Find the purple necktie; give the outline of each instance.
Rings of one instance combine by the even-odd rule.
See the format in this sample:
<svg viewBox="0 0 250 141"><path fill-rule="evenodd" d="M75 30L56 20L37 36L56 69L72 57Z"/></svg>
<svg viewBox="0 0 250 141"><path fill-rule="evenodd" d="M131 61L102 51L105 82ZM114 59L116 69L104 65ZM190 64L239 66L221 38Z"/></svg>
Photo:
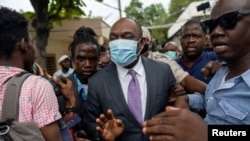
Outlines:
<svg viewBox="0 0 250 141"><path fill-rule="evenodd" d="M128 90L128 105L130 110L134 115L140 124L144 123L143 122L142 114L141 97L140 87L139 82L136 76L136 72L133 70L129 70L128 72L132 77L129 83Z"/></svg>

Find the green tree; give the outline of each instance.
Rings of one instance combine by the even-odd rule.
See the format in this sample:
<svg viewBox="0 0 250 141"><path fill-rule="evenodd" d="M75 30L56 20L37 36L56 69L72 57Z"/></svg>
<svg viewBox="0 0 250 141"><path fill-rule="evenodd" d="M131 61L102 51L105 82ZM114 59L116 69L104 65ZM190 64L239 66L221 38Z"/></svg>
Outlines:
<svg viewBox="0 0 250 141"><path fill-rule="evenodd" d="M140 1L139 3L139 0L131 0L130 5L126 7L125 8L126 16L133 19L137 20L140 24L142 24L144 20L143 14L144 12L144 10L142 6L143 5Z"/></svg>
<svg viewBox="0 0 250 141"><path fill-rule="evenodd" d="M142 25L147 27L150 26L166 24L168 18L167 14L162 5L163 4L152 4L147 7L143 8L143 4L137 0L132 0L129 6L125 8L126 16L130 18L132 18L136 20ZM151 36L158 40L161 43L166 41L167 33L167 28L162 28L160 29L150 29L151 31Z"/></svg>
<svg viewBox="0 0 250 141"><path fill-rule="evenodd" d="M28 12L24 13L24 15L28 18L32 19L32 27L35 29L36 33L36 43L37 53L36 58L37 56L37 61L45 70L46 66L46 49L48 42L49 35L50 31L55 23L59 24L61 23L60 21L64 19L69 19L83 15L85 15L84 11L82 9L83 6L86 6L83 0L30 0L31 4L34 9L34 13ZM103 1L101 0L96 0L101 2Z"/></svg>
<svg viewBox="0 0 250 141"><path fill-rule="evenodd" d="M150 5L144 9L144 12L145 20L148 22L144 25L148 26L157 25L161 25L166 24L168 17L168 16L165 10L162 5L163 4L152 4ZM151 29L151 33L153 37L157 39L157 41L161 44L165 42L166 42L167 36L167 28L157 28L155 29Z"/></svg>

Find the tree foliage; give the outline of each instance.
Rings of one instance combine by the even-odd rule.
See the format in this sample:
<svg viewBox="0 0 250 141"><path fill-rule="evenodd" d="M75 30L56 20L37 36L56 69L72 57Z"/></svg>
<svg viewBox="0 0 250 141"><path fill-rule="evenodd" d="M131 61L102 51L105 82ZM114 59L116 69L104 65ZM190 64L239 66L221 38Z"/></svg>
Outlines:
<svg viewBox="0 0 250 141"><path fill-rule="evenodd" d="M161 25L166 23L168 18L167 14L164 8L163 8L162 4L152 4L144 8L143 9L143 4L138 0L131 0L131 2L129 6L125 8L126 16L130 18L132 18L136 20L142 25L147 27L155 25ZM151 33L151 36L157 40L159 42L164 42L166 41L167 33L167 29L165 28L161 28L163 29L150 29Z"/></svg>
<svg viewBox="0 0 250 141"><path fill-rule="evenodd" d="M35 29L36 33L36 45L37 51L36 58L37 56L37 61L45 70L46 66L46 47L47 47L50 30L52 29L54 24L61 24L61 20L65 19L69 19L83 15L85 15L84 10L83 12L82 7L86 6L83 0L30 0L31 4L34 9L34 13L30 12L28 12L24 13L25 17L31 19L32 19L32 27ZM101 2L103 1L101 0L96 0Z"/></svg>
<svg viewBox="0 0 250 141"><path fill-rule="evenodd" d="M135 19L140 23L142 23L144 18L143 17L143 12L144 10L142 6L143 5L140 1L139 3L139 0L131 0L131 2L129 6L127 7L125 7L126 16L130 18Z"/></svg>
<svg viewBox="0 0 250 141"><path fill-rule="evenodd" d="M190 3L196 1L201 1L199 0L172 0L170 1L170 5L168 11L166 12L163 7L162 4L152 4L147 7L143 8L143 4L138 0L131 0L131 2L129 6L125 8L126 16L135 19L142 25L147 27L161 25L165 25L174 23L180 15ZM167 38L167 34L168 28L160 28L156 29L150 29L151 33L151 34L160 44L164 44L168 39Z"/></svg>

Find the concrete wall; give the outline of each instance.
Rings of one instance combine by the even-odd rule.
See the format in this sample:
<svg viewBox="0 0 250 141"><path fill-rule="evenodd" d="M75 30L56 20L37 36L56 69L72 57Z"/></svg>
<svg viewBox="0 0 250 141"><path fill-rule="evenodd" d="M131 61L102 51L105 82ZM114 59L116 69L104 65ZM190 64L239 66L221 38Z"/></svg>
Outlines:
<svg viewBox="0 0 250 141"><path fill-rule="evenodd" d="M55 61L56 69L59 69L60 67L57 61L61 55L66 54L71 55L70 51L68 51L68 47L72 40L73 40L73 36L75 32L79 27L83 26L92 28L96 33L99 38L101 38L97 40L102 40L101 44L102 43L107 43L108 41L108 37L110 29L110 26L103 21L103 20L98 18L96 19L91 19L86 18L82 19L64 20L63 19L61 27L60 25L55 25L51 31L49 36L48 45L46 49L48 55L51 56L55 56ZM35 37L35 32L33 28L29 24L29 30L33 37Z"/></svg>

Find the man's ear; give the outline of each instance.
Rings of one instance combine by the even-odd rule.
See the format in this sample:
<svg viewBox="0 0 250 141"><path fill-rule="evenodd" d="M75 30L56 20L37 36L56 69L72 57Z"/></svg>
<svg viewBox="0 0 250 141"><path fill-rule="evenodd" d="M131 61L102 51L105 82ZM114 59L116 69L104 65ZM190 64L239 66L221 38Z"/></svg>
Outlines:
<svg viewBox="0 0 250 141"><path fill-rule="evenodd" d="M140 41L141 44L145 44L149 41L144 37L142 37Z"/></svg>
<svg viewBox="0 0 250 141"><path fill-rule="evenodd" d="M142 47L147 44L148 40L144 37L142 37L138 43L139 47Z"/></svg>
<svg viewBox="0 0 250 141"><path fill-rule="evenodd" d="M25 40L25 38L22 38L18 44L20 51L25 54L27 51L28 50L27 43Z"/></svg>

